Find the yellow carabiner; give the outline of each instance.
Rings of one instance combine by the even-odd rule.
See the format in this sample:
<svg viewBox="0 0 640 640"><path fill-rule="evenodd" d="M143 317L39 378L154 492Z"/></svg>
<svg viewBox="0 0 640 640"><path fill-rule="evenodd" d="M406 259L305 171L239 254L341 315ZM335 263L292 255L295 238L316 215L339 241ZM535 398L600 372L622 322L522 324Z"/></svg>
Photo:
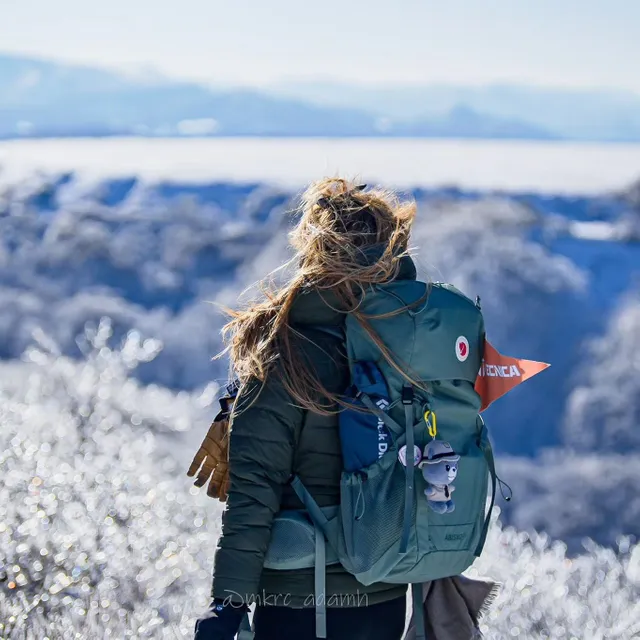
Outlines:
<svg viewBox="0 0 640 640"><path fill-rule="evenodd" d="M427 410L424 414L424 419L427 425L429 435L433 438L435 438L437 434L437 423L436 416L435 412L431 411L432 410Z"/></svg>

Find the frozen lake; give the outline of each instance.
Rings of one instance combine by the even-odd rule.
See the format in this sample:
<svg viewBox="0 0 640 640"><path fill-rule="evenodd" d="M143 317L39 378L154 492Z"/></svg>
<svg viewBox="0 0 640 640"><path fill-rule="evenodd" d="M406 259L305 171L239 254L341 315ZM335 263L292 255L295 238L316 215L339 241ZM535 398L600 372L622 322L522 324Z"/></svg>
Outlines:
<svg viewBox="0 0 640 640"><path fill-rule="evenodd" d="M399 139L252 139L248 138L202 139L109 138L105 139L74 139L18 140L0 142L0 181L5 182L38 169L48 171L75 171L88 177L135 175L152 180L165 179L189 181L263 181L295 187L319 177L338 174L360 177L365 182L379 181L396 187L458 185L469 188L515 191L532 190L545 192L587 194L622 188L640 177L640 145L496 141Z"/></svg>

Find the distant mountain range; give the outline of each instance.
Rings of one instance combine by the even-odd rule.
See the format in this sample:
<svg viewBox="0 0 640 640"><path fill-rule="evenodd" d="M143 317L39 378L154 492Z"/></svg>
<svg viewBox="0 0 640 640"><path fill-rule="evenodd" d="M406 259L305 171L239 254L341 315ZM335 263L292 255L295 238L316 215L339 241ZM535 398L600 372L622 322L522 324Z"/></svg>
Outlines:
<svg viewBox="0 0 640 640"><path fill-rule="evenodd" d="M640 97L633 94L557 91L509 87L464 88L446 87L384 87L380 89L332 84L290 83L259 91L248 89L221 89L156 77L134 77L110 71L0 54L0 138L133 135L152 136L274 136L391 137L525 139L565 139L623 141L640 141Z"/></svg>
<svg viewBox="0 0 640 640"><path fill-rule="evenodd" d="M260 135L288 136L317 135L369 135L372 131L375 118L353 109L332 107L317 107L294 99L270 97L250 90L217 91L191 83L155 79L147 82L102 70L84 68L16 57L0 56L0 137L32 136L131 135Z"/></svg>
<svg viewBox="0 0 640 640"><path fill-rule="evenodd" d="M428 122L447 116L462 108L502 123L510 121L529 127L531 132L544 131L553 137L576 140L634 142L640 141L640 95L632 92L605 90L584 90L505 85L474 87L439 85L417 86L391 86L375 87L331 83L292 82L271 87L271 92L275 95L299 99L318 106L345 107L356 105L361 109L395 120L420 120ZM527 137L538 137L533 133Z"/></svg>

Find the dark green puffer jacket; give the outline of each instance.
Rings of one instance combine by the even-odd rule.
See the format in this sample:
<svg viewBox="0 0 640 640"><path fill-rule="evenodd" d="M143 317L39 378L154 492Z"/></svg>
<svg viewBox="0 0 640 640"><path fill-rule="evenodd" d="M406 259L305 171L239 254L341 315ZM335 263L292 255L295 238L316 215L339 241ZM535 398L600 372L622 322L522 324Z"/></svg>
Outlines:
<svg viewBox="0 0 640 640"><path fill-rule="evenodd" d="M314 568L283 571L263 569L263 560L269 544L273 518L280 510L304 508L288 482L293 474L298 475L320 506L337 505L340 499L339 488L342 465L337 415L324 416L298 408L283 387L274 368L260 391L258 385L249 385L236 402L237 410L231 424L230 455L230 487L214 564L213 597L293 607L314 606ZM291 325L304 336L295 343L304 361L313 368L327 390L340 395L349 385L349 372L342 342L328 333L317 329L313 325L342 326L345 315L335 310L337 304L330 293L312 290L302 294L294 301L289 320ZM348 606L372 604L401 596L406 592L406 586L381 583L364 586L339 565L327 566L326 606ZM410 258L403 258L399 279L416 279L415 267Z"/></svg>

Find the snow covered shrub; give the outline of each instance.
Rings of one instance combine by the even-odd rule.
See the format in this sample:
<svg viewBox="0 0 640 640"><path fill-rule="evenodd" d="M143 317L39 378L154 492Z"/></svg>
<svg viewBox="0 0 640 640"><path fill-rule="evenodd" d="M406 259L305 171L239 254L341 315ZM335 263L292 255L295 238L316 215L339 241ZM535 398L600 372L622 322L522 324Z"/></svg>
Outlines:
<svg viewBox="0 0 640 640"><path fill-rule="evenodd" d="M206 606L218 523L216 503L189 495L189 478L165 449L179 445L178 435L194 423L202 423L212 395L208 389L202 395L176 394L153 386L143 387L128 375L138 364L156 356L159 345L132 332L120 349L109 348L110 326L106 321L86 336L86 360L78 362L60 355L45 339L25 353L25 361L0 364L2 381L0 419L0 637L22 638L26 628L37 638L175 638L191 632L194 610Z"/></svg>
<svg viewBox="0 0 640 640"><path fill-rule="evenodd" d="M632 640L640 637L640 545L633 546L628 538L621 538L617 550L600 547L590 542L583 555L568 558L564 543L554 542L546 535L530 536L510 528L503 529L496 517L488 539L488 550L468 572L469 577L489 576L501 583L501 589L481 627L486 640L504 640L508 638L520 638L524 640Z"/></svg>

